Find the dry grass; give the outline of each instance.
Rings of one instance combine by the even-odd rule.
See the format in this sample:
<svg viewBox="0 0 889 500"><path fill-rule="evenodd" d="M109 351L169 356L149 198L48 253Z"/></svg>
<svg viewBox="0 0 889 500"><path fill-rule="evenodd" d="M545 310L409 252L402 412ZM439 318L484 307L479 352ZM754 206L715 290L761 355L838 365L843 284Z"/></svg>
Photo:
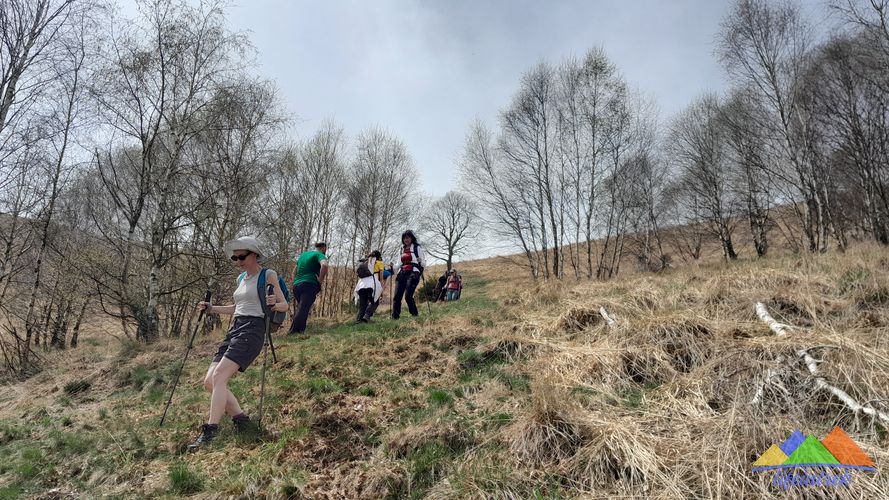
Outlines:
<svg viewBox="0 0 889 500"><path fill-rule="evenodd" d="M300 498L524 498L535 497L755 498L781 494L791 497L883 498L889 495L889 433L882 423L850 410L829 393L820 389L796 352L804 348L819 361L820 375L861 402L889 412L889 259L882 248L861 246L843 255L793 257L697 266L605 282L532 283L519 278L511 265L497 260L459 264L467 282L467 302L435 306L433 320L386 322L362 329L332 325L308 343L280 342L281 362L273 369L269 422L264 440L244 446L231 442L190 458L192 470L204 471L209 496ZM177 366L181 343L164 343L161 349L129 348L118 355L99 345L63 355L56 368L10 388L0 419L33 417L46 407L50 415L69 415L82 428L103 408L110 408L119 419L103 428L93 425L89 435L108 436L106 451L119 446L126 460L106 477L79 472L89 494L166 495L166 468L190 433L207 402L197 385L215 339L205 339L199 345L174 411L173 430L154 430L157 393L169 377L149 368ZM773 443L779 443L794 429L822 438L835 424L841 425L879 465L878 473L857 472L850 488L835 490L801 489L783 493L770 484L771 474L751 473L750 464ZM763 301L777 321L791 325L791 333L778 338L758 319L752 306ZM91 383L87 394L68 406L58 404L63 386L78 379ZM124 424L141 430L148 436L143 447L127 445ZM236 390L250 403L257 395L252 379ZM598 312L603 305L617 322L609 327ZM50 431L34 429L33 442L44 443ZM62 490L84 493L68 482Z"/></svg>
<svg viewBox="0 0 889 500"><path fill-rule="evenodd" d="M811 347L822 375L857 399L885 412L889 406L885 381L889 379L889 340L886 319L889 276L881 249L864 247L844 255L745 263L706 273L679 271L610 283L581 284L561 292L562 307L551 307L552 297L523 299L517 331L526 335L525 342L542 345L531 362L536 376L527 408L504 435L519 468L557 470L575 492L603 496L619 495L672 497L765 496L775 492L767 480L750 473L750 464L772 443L778 443L795 428L822 438L835 423L844 426L879 464L886 462L887 429L873 418L852 413L828 393L819 390L795 351ZM839 493L840 497L885 496L889 491L886 472L858 474L852 487ZM779 321L795 326L791 335L778 339L754 316L753 303L762 299ZM749 404L769 367L776 373L758 405ZM607 328L597 310L604 305L620 319L615 328Z"/></svg>

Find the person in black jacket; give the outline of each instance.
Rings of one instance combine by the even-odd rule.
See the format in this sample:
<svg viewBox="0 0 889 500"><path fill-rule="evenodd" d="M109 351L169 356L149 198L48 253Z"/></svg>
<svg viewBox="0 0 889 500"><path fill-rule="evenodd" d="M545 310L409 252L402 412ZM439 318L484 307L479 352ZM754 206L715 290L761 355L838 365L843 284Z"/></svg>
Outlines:
<svg viewBox="0 0 889 500"><path fill-rule="evenodd" d="M415 290L419 284L425 263L425 252L412 231L408 230L403 233L401 238L403 245L399 261L398 272L396 276L396 287L393 299L392 310L392 318L396 320L400 318L402 297L404 299L412 316L418 316L419 312L414 297Z"/></svg>

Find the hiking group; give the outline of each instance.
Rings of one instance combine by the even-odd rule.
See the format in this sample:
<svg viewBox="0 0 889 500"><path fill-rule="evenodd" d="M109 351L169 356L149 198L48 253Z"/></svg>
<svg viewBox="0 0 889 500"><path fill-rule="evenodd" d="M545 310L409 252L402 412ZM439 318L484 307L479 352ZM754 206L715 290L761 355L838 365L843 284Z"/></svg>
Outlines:
<svg viewBox="0 0 889 500"><path fill-rule="evenodd" d="M455 269L451 269L439 277L434 294L436 302L443 301L452 301L459 300L463 285L462 276L457 273Z"/></svg>
<svg viewBox="0 0 889 500"><path fill-rule="evenodd" d="M211 362L204 378L204 388L211 394L209 416L196 440L187 447L191 451L213 440L219 431L219 424L224 414L230 416L237 431L244 431L250 428L251 421L227 385L236 372L244 372L268 345L274 351L271 335L272 326L279 326L284 322L289 305L290 296L283 278L273 270L262 267L266 256L256 238L243 237L225 243L223 250L240 272L231 305L213 305L209 295L197 305L202 314L224 314L233 316L232 324ZM413 317L419 315L414 295L421 280L426 260L424 251L413 232L409 230L402 233L400 254L397 265L384 266L381 250L372 251L359 261L356 271L358 278L353 294L357 305L356 323L370 323L380 302L386 283L394 274L395 284L391 314L392 319L399 320L402 299ZM318 242L313 249L301 253L296 260L292 290L297 307L289 329L290 335L305 335L310 311L321 289L329 270L326 243ZM448 300L459 298L460 283L457 273L451 273L446 281ZM264 358L259 413L261 420L265 375L265 362Z"/></svg>

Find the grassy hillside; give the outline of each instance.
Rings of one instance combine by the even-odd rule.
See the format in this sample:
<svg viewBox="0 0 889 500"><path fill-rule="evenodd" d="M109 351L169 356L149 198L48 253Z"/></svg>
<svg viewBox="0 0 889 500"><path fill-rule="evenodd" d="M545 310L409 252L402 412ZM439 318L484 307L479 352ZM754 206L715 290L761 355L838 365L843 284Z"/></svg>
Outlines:
<svg viewBox="0 0 889 500"><path fill-rule="evenodd" d="M750 473L750 464L773 443L779 443L795 429L822 438L838 422L879 465L877 473L856 473L853 485L838 494L848 498L889 496L889 431L866 414L855 415L817 385L797 351L807 348L823 377L861 402L889 412L889 258L883 249L862 246L844 255L793 257L694 267L600 283L581 282L533 285L519 271L495 260L459 264L467 284L462 302L423 306L421 319L385 320L385 309L373 325L312 322L309 340L277 338L279 362L269 369L264 430L239 436L224 419L220 439L207 449L185 455L184 449L205 417L209 399L199 385L221 333L202 339L192 354L164 429L156 426L184 348L184 339L147 346L121 343L106 336L88 337L80 348L64 353L40 375L0 390L0 498L131 497L410 498L560 498L625 495L670 497L749 497L775 493L770 474ZM232 383L247 412L255 412L259 394L259 362ZM754 302L763 301L777 320L794 326L790 334L778 338L754 314ZM603 305L617 323L608 326L598 311Z"/></svg>

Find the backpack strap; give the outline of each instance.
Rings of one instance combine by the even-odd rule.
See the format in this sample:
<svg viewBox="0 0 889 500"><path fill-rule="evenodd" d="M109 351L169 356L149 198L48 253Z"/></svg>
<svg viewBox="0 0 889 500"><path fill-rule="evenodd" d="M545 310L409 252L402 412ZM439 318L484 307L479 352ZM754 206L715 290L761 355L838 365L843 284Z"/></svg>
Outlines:
<svg viewBox="0 0 889 500"><path fill-rule="evenodd" d="M415 241L413 242L412 243L412 250L415 257L416 257L417 263L412 265L414 265L419 271L421 275L422 274L424 269L424 265L420 262L420 259L418 251L418 246L419 246Z"/></svg>
<svg viewBox="0 0 889 500"><path fill-rule="evenodd" d="M265 298L266 274L267 268L262 268L259 274L257 285L258 292L260 304L266 316L269 314Z"/></svg>

